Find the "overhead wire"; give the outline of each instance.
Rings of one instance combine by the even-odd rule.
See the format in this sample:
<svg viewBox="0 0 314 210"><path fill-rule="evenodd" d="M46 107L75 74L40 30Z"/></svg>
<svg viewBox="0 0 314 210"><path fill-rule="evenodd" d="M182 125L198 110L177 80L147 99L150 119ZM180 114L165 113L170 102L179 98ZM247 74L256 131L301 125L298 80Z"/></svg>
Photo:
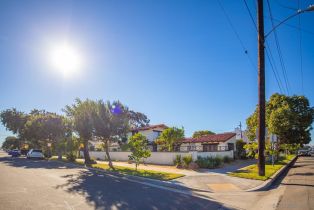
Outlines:
<svg viewBox="0 0 314 210"><path fill-rule="evenodd" d="M290 86L286 69L284 62L284 61L281 49L279 42L279 40L276 29L274 29L275 44L276 44L277 51L282 70L285 83L285 84L287 91L288 95L290 95ZM269 12L269 14L271 18L272 28L276 27L275 26L273 19L272 13L270 5L269 0L267 0L267 5Z"/></svg>
<svg viewBox="0 0 314 210"><path fill-rule="evenodd" d="M271 51L269 47L267 49L265 46L266 51L266 55L270 65L275 78L278 86L281 93L284 93L283 88L283 86L280 77L279 73L277 72L277 68L275 64L274 59L272 55ZM246 0L244 0L244 3L247 10L249 14L251 20L257 32L257 25L255 21L248 5ZM266 46L270 46L269 45L266 39L265 42Z"/></svg>
<svg viewBox="0 0 314 210"><path fill-rule="evenodd" d="M225 9L220 0L217 0L219 5L225 16L232 30L236 36L243 49L244 52L247 56L254 70L255 70L255 65L247 49L244 44L244 43L240 37L240 36L233 24L230 18Z"/></svg>

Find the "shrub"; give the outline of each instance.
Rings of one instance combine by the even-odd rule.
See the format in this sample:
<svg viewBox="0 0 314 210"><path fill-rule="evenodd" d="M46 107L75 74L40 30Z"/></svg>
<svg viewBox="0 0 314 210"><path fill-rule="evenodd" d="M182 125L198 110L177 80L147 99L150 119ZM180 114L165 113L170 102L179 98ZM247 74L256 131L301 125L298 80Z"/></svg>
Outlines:
<svg viewBox="0 0 314 210"><path fill-rule="evenodd" d="M223 162L223 159L222 158L217 156L218 157L204 157L198 156L198 157L196 161L196 163L200 166L198 167L212 169L214 168L217 168L221 166Z"/></svg>
<svg viewBox="0 0 314 210"><path fill-rule="evenodd" d="M176 155L176 156L173 162L175 163L173 164L177 167L181 167L182 165L181 155Z"/></svg>
<svg viewBox="0 0 314 210"><path fill-rule="evenodd" d="M246 159L246 151L244 147L247 144L241 139L237 141L236 142L236 158L241 159Z"/></svg>
<svg viewBox="0 0 314 210"><path fill-rule="evenodd" d="M66 154L66 159L71 162L75 162L76 158L76 155L74 153L70 152Z"/></svg>
<svg viewBox="0 0 314 210"><path fill-rule="evenodd" d="M214 158L214 168L216 168L220 167L223 163L223 159L221 157L217 156Z"/></svg>
<svg viewBox="0 0 314 210"><path fill-rule="evenodd" d="M187 155L182 158L184 167L188 168L189 164L193 161L192 156L193 155Z"/></svg>
<svg viewBox="0 0 314 210"><path fill-rule="evenodd" d="M120 146L121 150L122 151L130 151L129 145L127 144L123 144Z"/></svg>
<svg viewBox="0 0 314 210"><path fill-rule="evenodd" d="M229 163L233 160L228 156L224 156L223 158L223 162L225 163Z"/></svg>

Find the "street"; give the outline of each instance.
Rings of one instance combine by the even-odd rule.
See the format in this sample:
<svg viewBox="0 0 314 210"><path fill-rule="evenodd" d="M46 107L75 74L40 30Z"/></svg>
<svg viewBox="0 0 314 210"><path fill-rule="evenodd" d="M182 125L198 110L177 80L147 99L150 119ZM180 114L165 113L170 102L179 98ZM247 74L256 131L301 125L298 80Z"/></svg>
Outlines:
<svg viewBox="0 0 314 210"><path fill-rule="evenodd" d="M41 160L28 160L24 158L12 158L1 152L0 159L0 210L11 209L9 210L17 209L224 209L221 204L216 202L152 187L127 181L116 177L104 174L99 174L83 169L69 166L56 162Z"/></svg>
<svg viewBox="0 0 314 210"><path fill-rule="evenodd" d="M289 171L287 175L280 185L285 187L284 193L281 198L277 209L280 210L294 209L307 210L314 209L314 157L300 157L293 167Z"/></svg>
<svg viewBox="0 0 314 210"><path fill-rule="evenodd" d="M134 182L124 179L120 176L90 171L70 164L66 164L53 161L39 160L28 160L24 158L12 158L0 151L0 210L13 209L196 209L273 209L284 210L288 209L299 210L314 209L314 157L299 157L295 164L281 180L280 179L268 190L264 191L246 192L204 193L202 194L210 199L205 199L189 195L179 192L175 192L169 189L163 189Z"/></svg>

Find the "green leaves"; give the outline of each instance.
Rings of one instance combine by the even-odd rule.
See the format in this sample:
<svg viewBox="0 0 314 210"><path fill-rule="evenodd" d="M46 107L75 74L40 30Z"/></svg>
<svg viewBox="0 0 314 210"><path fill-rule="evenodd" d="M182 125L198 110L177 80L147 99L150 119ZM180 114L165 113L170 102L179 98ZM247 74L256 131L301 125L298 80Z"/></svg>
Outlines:
<svg viewBox="0 0 314 210"><path fill-rule="evenodd" d="M207 130L199 130L201 131L196 131L194 132L192 137L195 138L196 138L207 135L216 134L214 132Z"/></svg>
<svg viewBox="0 0 314 210"><path fill-rule="evenodd" d="M128 144L132 153L129 157L130 160L134 160L136 165L136 169L137 171L137 167L140 163L140 160L144 158L147 158L151 156L151 153L147 146L148 141L147 141L146 137L141 134L142 133L138 133L130 137Z"/></svg>
<svg viewBox="0 0 314 210"><path fill-rule="evenodd" d="M287 96L276 93L272 95L267 103L266 108L266 125L270 133L277 135L280 143L287 143L291 144L296 143L305 144L309 143L310 139L310 130L312 129L311 125L313 121L314 115L314 108L309 106L309 102L307 98L303 96ZM250 140L254 140L256 138L257 122L258 118L257 114L258 106L254 113L249 117L248 117L246 122L248 131L247 133Z"/></svg>
<svg viewBox="0 0 314 210"><path fill-rule="evenodd" d="M174 146L177 141L184 138L184 130L182 127L181 129L176 127L172 127L164 130L163 131L160 136L155 142L163 147L163 150L173 151L174 150Z"/></svg>

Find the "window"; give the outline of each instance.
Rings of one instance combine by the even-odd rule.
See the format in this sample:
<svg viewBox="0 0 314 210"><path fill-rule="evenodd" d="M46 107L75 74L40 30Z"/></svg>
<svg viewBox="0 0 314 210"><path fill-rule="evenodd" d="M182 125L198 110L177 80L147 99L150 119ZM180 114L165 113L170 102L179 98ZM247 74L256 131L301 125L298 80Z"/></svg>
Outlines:
<svg viewBox="0 0 314 210"><path fill-rule="evenodd" d="M218 144L203 144L203 151L206 152L211 152L219 150L218 149Z"/></svg>

